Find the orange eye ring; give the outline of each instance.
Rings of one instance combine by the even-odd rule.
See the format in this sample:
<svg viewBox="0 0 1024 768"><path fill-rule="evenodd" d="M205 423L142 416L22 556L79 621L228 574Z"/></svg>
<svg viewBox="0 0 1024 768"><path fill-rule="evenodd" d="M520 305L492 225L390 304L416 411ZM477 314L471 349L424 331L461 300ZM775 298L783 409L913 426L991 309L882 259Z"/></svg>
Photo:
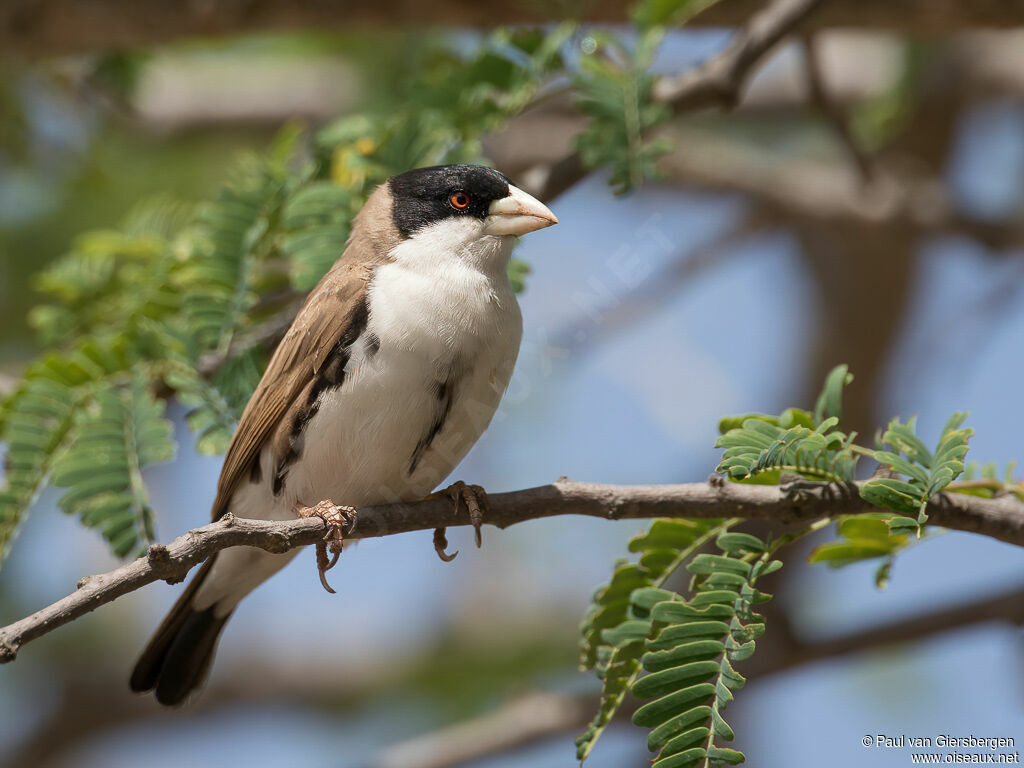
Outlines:
<svg viewBox="0 0 1024 768"><path fill-rule="evenodd" d="M452 194L449 198L449 202L456 210L465 210L470 204L470 196L464 192L460 191Z"/></svg>

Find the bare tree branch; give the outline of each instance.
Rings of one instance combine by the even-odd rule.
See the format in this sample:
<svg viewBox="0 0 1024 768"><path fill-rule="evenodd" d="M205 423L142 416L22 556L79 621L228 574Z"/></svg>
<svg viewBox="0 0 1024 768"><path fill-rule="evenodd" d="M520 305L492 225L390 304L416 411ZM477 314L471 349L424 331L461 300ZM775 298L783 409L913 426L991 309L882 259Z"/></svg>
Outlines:
<svg viewBox="0 0 1024 768"><path fill-rule="evenodd" d="M740 193L769 208L782 220L803 219L827 223L846 222L860 226L875 227L886 224L901 226L920 234L953 234L971 237L1000 255L1024 242L1024 220L984 221L958 212L940 177L909 176L879 169L866 185L848 166L821 161L800 159L717 136L708 130L671 126L666 132L681 149L662 158L659 166L673 181L691 187L714 191Z"/></svg>
<svg viewBox="0 0 1024 768"><path fill-rule="evenodd" d="M825 0L776 0L767 7L751 15L747 24L738 30L725 50L696 67L674 76L663 77L655 84L653 94L655 99L671 105L678 111L687 111L707 107L732 108L738 103L743 89L758 64L786 37L793 32L823 4Z"/></svg>
<svg viewBox="0 0 1024 768"><path fill-rule="evenodd" d="M853 484L845 486L824 485L816 489L790 493L786 487L734 484L714 475L708 482L676 485L623 486L571 481L565 478L547 486L491 495L486 522L501 529L528 520L571 514L609 519L744 517L795 525L831 516L862 513L876 509L860 499ZM224 548L251 545L278 554L322 540L326 529L318 517L275 522L228 517L187 533L167 545L151 545L147 555L108 573L81 579L77 591L24 619L0 629L0 663L12 661L23 645L129 592L161 579L173 582L181 581L192 567ZM1011 496L989 499L960 495L938 495L927 507L932 524L987 536L1024 547L1024 503ZM370 507L360 510L356 531L349 538L367 538L460 525L472 525L467 512L442 498Z"/></svg>
<svg viewBox="0 0 1024 768"><path fill-rule="evenodd" d="M946 632L981 623L996 622L1017 626L1024 623L1024 586L1019 585L984 596L975 597L963 602L942 606L927 612L917 613L884 623L831 638L811 641L799 639L792 640L778 653L756 654L747 671L754 676L778 673L805 664L883 647L915 642Z"/></svg>
<svg viewBox="0 0 1024 768"><path fill-rule="evenodd" d="M218 36L276 29L348 30L354 27L412 25L492 26L496 24L543 22L559 17L565 4L481 2L469 3L446 0L424 3L396 0L373 3L357 3L340 0L309 0L299 3L276 0L171 3L155 0L10 0L0 5L0 49L24 55L54 55L164 43L182 38ZM1024 0L832 0L824 12L808 23L812 28L835 27L870 28L918 34L945 34L965 28L1005 28L1019 26L1024 18ZM742 23L761 6L760 0L722 0L696 16L689 26L735 26ZM626 3L599 0L579 6L586 21L612 23L626 21Z"/></svg>
<svg viewBox="0 0 1024 768"><path fill-rule="evenodd" d="M805 35L802 40L806 79L810 101L830 126L858 172L862 182L869 182L874 174L871 159L858 143L853 134L846 111L831 98L825 83L820 59L819 40L812 35Z"/></svg>
<svg viewBox="0 0 1024 768"><path fill-rule="evenodd" d="M822 4L824 0L775 0L771 4L753 14L746 25L736 33L727 48L699 65L674 76L664 76L655 83L652 98L670 106L675 114L711 107L730 109L738 103L744 86L757 67L779 42L794 31ZM528 179L529 191L540 195L542 199L552 199L574 185L588 173L577 153L571 153L543 169L535 169Z"/></svg>
<svg viewBox="0 0 1024 768"><path fill-rule="evenodd" d="M808 24L809 28L818 29L830 27L869 28L902 32L916 35L943 34L970 27L995 28L1017 27L1024 22L1024 4L1018 0L954 0L950 2L938 2L934 0L832 0ZM732 26L739 23L761 4L758 0L721 0L699 14L689 25L700 24L712 26Z"/></svg>
<svg viewBox="0 0 1024 768"><path fill-rule="evenodd" d="M551 735L555 735L578 728L592 716L593 696L575 697L552 693L534 692L514 700L488 713L397 744L387 749L372 762L372 768L403 768L414 765L418 768L445 768L490 755L501 753Z"/></svg>

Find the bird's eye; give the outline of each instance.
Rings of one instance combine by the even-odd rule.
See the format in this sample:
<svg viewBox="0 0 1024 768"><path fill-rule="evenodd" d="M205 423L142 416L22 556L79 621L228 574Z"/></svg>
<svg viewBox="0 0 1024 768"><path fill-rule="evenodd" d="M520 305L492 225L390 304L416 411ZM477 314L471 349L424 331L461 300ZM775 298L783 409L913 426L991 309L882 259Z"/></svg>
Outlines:
<svg viewBox="0 0 1024 768"><path fill-rule="evenodd" d="M460 191L452 194L449 198L449 203L455 208L459 210L464 210L470 205L470 198L467 193Z"/></svg>

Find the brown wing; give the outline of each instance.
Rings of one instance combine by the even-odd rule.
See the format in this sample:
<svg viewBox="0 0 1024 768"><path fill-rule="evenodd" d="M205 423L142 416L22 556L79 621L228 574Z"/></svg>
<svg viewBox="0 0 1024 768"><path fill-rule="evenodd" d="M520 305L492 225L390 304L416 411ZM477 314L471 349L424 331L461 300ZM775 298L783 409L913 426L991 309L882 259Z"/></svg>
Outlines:
<svg viewBox="0 0 1024 768"><path fill-rule="evenodd" d="M275 464L284 458L290 448L291 428L306 412L325 363L359 336L366 322L368 285L374 262L352 258L351 244L341 259L313 290L274 353L260 382L244 411L227 452L218 484L218 493L212 509L212 519L217 520L226 512L231 498L240 481L258 470L261 452L268 443L274 446Z"/></svg>
<svg viewBox="0 0 1024 768"><path fill-rule="evenodd" d="M313 290L274 353L258 386L243 413L228 450L218 484L218 493L212 509L212 519L217 520L226 512L233 493L243 479L258 472L261 452L269 443L273 448L275 468L288 457L295 433L322 387L340 384L349 345L359 336L366 321L369 280L374 267L387 262L389 253L400 240L391 217L391 194L386 184L377 188L355 218L351 240L340 258Z"/></svg>

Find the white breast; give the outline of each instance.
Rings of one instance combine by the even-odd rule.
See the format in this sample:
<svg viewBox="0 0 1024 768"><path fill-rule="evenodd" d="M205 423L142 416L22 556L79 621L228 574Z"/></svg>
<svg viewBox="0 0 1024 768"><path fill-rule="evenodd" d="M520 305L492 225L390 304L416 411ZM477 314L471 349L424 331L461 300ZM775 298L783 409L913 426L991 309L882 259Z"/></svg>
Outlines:
<svg viewBox="0 0 1024 768"><path fill-rule="evenodd" d="M324 394L317 413L308 425L299 460L290 470L283 495L285 503L312 504L324 498L354 506L422 498L449 474L487 427L510 378L520 344L522 324L518 305L507 281L506 272L512 237L473 238L471 251L454 247L437 248L438 238L417 236L396 248L393 262L376 269L370 286L367 330L353 347L342 387ZM413 465L412 458L437 421L440 409L438 385L454 375L451 405L441 427Z"/></svg>

